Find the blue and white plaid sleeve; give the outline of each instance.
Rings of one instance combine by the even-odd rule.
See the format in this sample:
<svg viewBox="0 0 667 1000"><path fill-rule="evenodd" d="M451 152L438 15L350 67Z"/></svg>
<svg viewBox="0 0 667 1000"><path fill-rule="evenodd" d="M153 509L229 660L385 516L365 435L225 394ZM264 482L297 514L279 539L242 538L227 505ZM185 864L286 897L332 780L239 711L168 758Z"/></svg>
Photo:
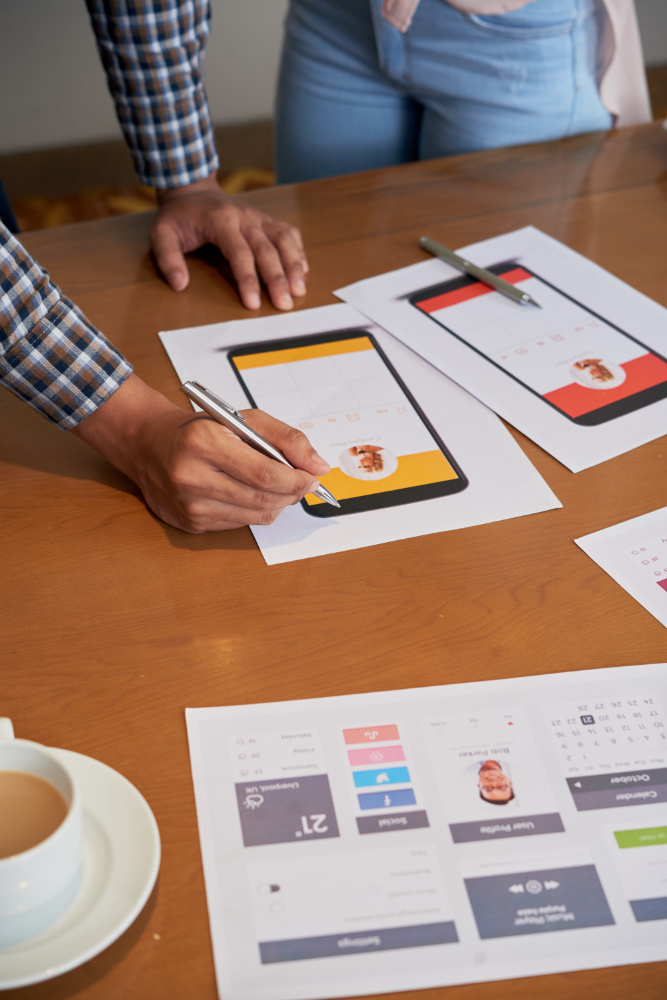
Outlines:
<svg viewBox="0 0 667 1000"><path fill-rule="evenodd" d="M122 384L132 371L132 367L104 336L92 326L81 312L51 281L47 272L42 269L4 226L0 225L0 382L62 429L70 429L91 414Z"/></svg>
<svg viewBox="0 0 667 1000"><path fill-rule="evenodd" d="M141 182L161 189L179 187L207 177L219 167L203 80L203 60L210 27L210 0L86 0L117 114Z"/></svg>

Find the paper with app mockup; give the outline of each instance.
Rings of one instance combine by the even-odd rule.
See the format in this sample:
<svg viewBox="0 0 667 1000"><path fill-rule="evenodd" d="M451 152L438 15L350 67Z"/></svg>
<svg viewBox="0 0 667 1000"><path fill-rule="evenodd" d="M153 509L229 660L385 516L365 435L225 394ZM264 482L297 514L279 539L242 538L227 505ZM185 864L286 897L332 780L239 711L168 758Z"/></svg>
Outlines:
<svg viewBox="0 0 667 1000"><path fill-rule="evenodd" d="M637 601L667 628L667 506L657 510L574 540L576 544Z"/></svg>
<svg viewBox="0 0 667 1000"><path fill-rule="evenodd" d="M435 258L346 286L334 293L397 337L576 473L664 435L667 424L667 310L575 251L531 226L465 247L456 252L488 270L499 264L501 277L535 297L542 308L522 306Z"/></svg>
<svg viewBox="0 0 667 1000"><path fill-rule="evenodd" d="M351 307L341 304L287 314L164 332L159 335L182 382L195 379L239 409L250 404L226 354L231 347L347 329L371 332L466 475L470 485L459 494L325 519L309 515L300 505L286 508L271 526L252 526L253 534L268 565L532 514L562 506L496 415L391 335L380 329ZM283 391L281 368L304 366L304 362L268 367L263 379L266 411L303 430L333 467L338 466L349 447L368 438L384 443L383 420L407 420L405 400L389 399L386 406L377 405L380 397L362 398L345 413L331 412L321 404L318 385L303 387L303 372L298 372L299 390ZM348 394L367 391L354 381L334 388ZM297 395L307 419L295 420L290 409ZM258 368L249 373L256 378Z"/></svg>
<svg viewBox="0 0 667 1000"><path fill-rule="evenodd" d="M186 717L219 996L225 1000L297 1000L364 995L667 960L667 663L257 705L187 709Z"/></svg>

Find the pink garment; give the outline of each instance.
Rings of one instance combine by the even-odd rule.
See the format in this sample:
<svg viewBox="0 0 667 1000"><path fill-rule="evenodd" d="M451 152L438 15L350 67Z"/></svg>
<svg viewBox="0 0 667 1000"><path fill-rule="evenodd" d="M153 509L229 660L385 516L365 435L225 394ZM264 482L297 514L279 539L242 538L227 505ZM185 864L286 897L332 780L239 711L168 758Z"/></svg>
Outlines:
<svg viewBox="0 0 667 1000"><path fill-rule="evenodd" d="M652 116L634 0L602 0L607 14L605 36L603 40L604 61L598 85L602 103L613 116L615 126L620 127L645 123L652 121ZM527 5L530 0L445 0L452 6L466 13L485 15L496 15L515 10ZM407 31L420 0L383 0L382 16L401 32Z"/></svg>

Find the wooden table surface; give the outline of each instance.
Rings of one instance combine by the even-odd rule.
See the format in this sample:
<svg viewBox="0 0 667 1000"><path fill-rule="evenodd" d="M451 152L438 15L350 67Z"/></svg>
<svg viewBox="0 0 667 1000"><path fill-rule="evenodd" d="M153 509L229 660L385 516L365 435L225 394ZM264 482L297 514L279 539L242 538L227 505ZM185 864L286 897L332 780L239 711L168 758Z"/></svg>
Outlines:
<svg viewBox="0 0 667 1000"><path fill-rule="evenodd" d="M194 537L168 527L148 513L134 485L75 437L58 431L10 394L0 393L3 558L0 714L13 717L17 735L97 757L129 778L149 801L159 825L164 853L158 885L140 918L112 947L85 965L55 980L2 995L30 1000L213 999L216 993L184 717L185 706L213 706L341 694L667 660L667 631L572 543L574 538L667 504L667 437L575 476L521 434L512 432L565 507L532 516L267 568L248 528ZM249 201L301 227L309 250L312 277L300 309L335 302L331 288L423 259L415 241L424 231L452 248L533 223L667 306L667 135L657 124L535 146L480 153L253 193ZM222 259L207 250L190 259L191 285L176 295L157 277L147 250L148 213L30 233L24 243L83 310L127 354L142 378L187 409L156 331L247 316L226 280ZM665 1000L667 963L432 990L443 1000L603 997L607 1000Z"/></svg>

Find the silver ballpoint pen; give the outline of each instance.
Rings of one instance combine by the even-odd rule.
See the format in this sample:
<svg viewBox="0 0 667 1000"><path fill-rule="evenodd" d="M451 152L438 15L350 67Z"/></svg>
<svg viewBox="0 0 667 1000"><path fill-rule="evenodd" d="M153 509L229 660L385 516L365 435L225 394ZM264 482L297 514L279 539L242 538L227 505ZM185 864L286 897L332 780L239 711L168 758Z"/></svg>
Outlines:
<svg viewBox="0 0 667 1000"><path fill-rule="evenodd" d="M241 413L198 382L188 381L181 386L182 391L194 402L212 417L233 431L239 438L265 455L290 468L294 468L281 452L250 427ZM336 507L340 507L339 503L327 489L320 484L319 488L313 492L318 498Z"/></svg>
<svg viewBox="0 0 667 1000"><path fill-rule="evenodd" d="M500 278L491 272L475 265L428 237L424 236L419 239L420 245L427 251L482 282L492 287L497 291L521 305L532 305L542 308L537 301L527 293Z"/></svg>

